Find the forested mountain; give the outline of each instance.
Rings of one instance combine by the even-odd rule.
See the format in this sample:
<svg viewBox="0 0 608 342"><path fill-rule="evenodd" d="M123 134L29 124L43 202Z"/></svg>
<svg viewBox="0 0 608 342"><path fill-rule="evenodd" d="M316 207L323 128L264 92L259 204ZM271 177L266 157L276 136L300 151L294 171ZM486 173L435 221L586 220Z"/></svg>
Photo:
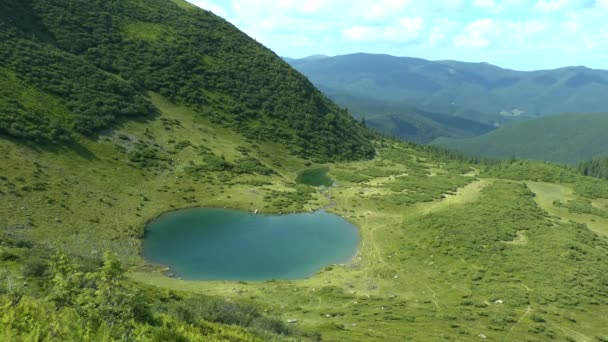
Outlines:
<svg viewBox="0 0 608 342"><path fill-rule="evenodd" d="M298 155L322 158L337 157L347 159L372 156L373 151L363 129L344 111L325 98L307 79L292 69L272 52L245 35L229 23L209 12L199 10L181 0L120 1L4 0L0 5L0 74L1 94L0 130L5 134L26 139L67 140L71 133L94 134L119 121L136 117L152 117L157 114L146 95L146 91L157 92L175 102L185 104L225 126L237 129L251 138L261 138L286 144Z"/></svg>
<svg viewBox="0 0 608 342"><path fill-rule="evenodd" d="M485 135L468 139L451 139L441 138L436 140L432 144L450 147L468 154L494 158L508 158L513 156L520 158L542 160L562 163L573 164L595 157L608 155L608 136L605 131L608 126L608 114L598 113L590 114L565 114L534 119L527 121L515 123L498 129Z"/></svg>
<svg viewBox="0 0 608 342"><path fill-rule="evenodd" d="M307 76L312 82L340 104L350 108L357 114L371 117L392 115L406 122L413 108L426 112L447 114L489 125L500 125L520 119L525 119L554 114L580 112L608 112L608 100L604 95L608 89L608 71L587 69L583 67L570 67L561 69L526 72L504 69L485 63L466 63L454 61L430 61L422 59L360 53L326 58L291 60L290 64ZM452 127L449 123L443 127Z"/></svg>
<svg viewBox="0 0 608 342"><path fill-rule="evenodd" d="M272 53L217 16L179 0L1 0L0 13L0 341L220 341L241 342L274 341L480 341L608 341L608 182L582 175L573 168L540 162L511 160L500 162L470 157L430 145L421 146L375 135L322 95L309 81ZM320 210L357 226L358 253L342 263L319 265L316 273L305 279L250 281L196 281L148 258L144 252L151 221L187 208L229 208L257 215L303 217ZM302 175L320 173L331 187L315 187L302 180ZM188 238L181 225L169 226L169 237ZM292 238L281 242L284 249L301 242ZM266 263L246 260L247 267L267 267Z"/></svg>

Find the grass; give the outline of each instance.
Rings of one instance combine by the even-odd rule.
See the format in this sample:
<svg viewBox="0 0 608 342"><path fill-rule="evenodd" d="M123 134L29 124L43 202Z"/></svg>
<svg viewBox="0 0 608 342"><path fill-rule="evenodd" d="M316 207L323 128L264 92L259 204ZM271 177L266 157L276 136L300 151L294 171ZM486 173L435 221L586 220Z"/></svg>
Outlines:
<svg viewBox="0 0 608 342"><path fill-rule="evenodd" d="M482 190L492 183L492 181L488 179L481 179L477 181L472 183L471 183L464 187L459 189L456 193L450 194L445 196L445 199L431 206L427 206L424 211L424 214L429 214L437 211L449 209L454 206L465 205L465 204L474 202L478 200L481 194Z"/></svg>
<svg viewBox="0 0 608 342"><path fill-rule="evenodd" d="M606 284L607 265L602 261L608 251L607 241L584 226L569 221L577 215L551 204L557 199L566 202L581 195L574 184L529 182L526 175L534 173L535 166L512 166L506 171L476 174L467 167L457 167L400 144L379 146L376 160L323 165L337 181L336 187L321 189L295 184L299 170L321 167L289 155L280 146L250 140L211 123L186 108L174 105L155 94L150 95L162 115L147 121L125 123L93 140L80 139L72 148L35 148L7 139L0 140L0 238L3 243L2 251L24 257L33 251L59 247L73 255L95 259L105 250L114 250L130 267L129 277L137 283L179 292L205 294L256 306L264 312L281 314L281 320L296 319L295 326L304 331L320 331L325 341L412 340L478 340L481 333L491 340L519 341L575 338L587 342L608 334ZM323 208L345 218L360 228L361 244L357 255L350 264L330 266L309 279L297 281L233 282L190 282L164 276L158 267L147 264L140 255L142 237L146 223L165 211L195 206L226 207L272 213ZM260 161L273 174L223 172L192 168L218 158L235 165L246 156ZM132 162L129 152L141 145L157 157L154 161ZM21 263L8 260L0 262L10 272L19 274ZM33 248L16 247L19 241L29 241ZM605 200L590 198L596 206L606 205ZM550 166L545 173L555 175Z"/></svg>
<svg viewBox="0 0 608 342"><path fill-rule="evenodd" d="M139 22L135 22L130 24L125 27L125 33L130 37L146 41L151 42L157 41L163 33L167 33L167 31L172 31L167 27L159 24Z"/></svg>
<svg viewBox="0 0 608 342"><path fill-rule="evenodd" d="M556 202L571 202L583 197L577 196L572 189L565 185L552 184L548 183L526 182L530 189L537 195L536 200L539 205L550 214L555 216L565 222L572 221L587 225L591 230L600 235L608 237L608 218L587 213L576 212L571 210L566 206L560 205L556 205ZM601 203L605 203L605 200L595 200L596 205L600 206L601 211Z"/></svg>

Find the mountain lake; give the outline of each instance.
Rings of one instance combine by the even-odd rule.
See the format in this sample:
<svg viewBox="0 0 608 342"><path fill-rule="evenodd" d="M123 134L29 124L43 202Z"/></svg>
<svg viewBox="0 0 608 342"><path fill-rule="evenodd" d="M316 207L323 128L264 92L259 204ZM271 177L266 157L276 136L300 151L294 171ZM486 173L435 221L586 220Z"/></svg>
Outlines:
<svg viewBox="0 0 608 342"><path fill-rule="evenodd" d="M166 213L148 224L143 243L143 257L150 262L170 267L172 275L188 280L204 280L259 281L275 279L284 280L308 278L325 267L334 264L350 262L357 252L360 236L357 228L346 220L338 216L322 211L311 213L300 213L285 215L257 215L244 211L210 208L195 208Z"/></svg>

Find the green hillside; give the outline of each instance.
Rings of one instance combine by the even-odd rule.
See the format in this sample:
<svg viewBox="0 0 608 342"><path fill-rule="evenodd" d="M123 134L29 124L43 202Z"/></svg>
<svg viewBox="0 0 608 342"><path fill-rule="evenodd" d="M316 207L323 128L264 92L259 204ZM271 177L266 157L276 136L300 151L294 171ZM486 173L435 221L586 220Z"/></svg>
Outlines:
<svg viewBox="0 0 608 342"><path fill-rule="evenodd" d="M495 158L506 158L514 156L519 158L543 160L562 163L573 164L595 157L608 155L608 136L604 130L608 125L608 114L566 114L535 119L506 126L482 136L468 139L450 139L440 138L432 143L436 145L446 146L469 154Z"/></svg>
<svg viewBox="0 0 608 342"><path fill-rule="evenodd" d="M608 101L603 95L608 89L608 71L575 67L527 72L504 69L484 63L466 63L454 61L430 61L421 59L361 53L318 59L289 60L290 64L309 78L317 87L337 98L347 96L372 103L382 103L398 108L416 108L424 112L443 113L490 125L503 124L518 120L553 114L573 112L608 112ZM410 112L403 110L391 114L407 118ZM367 108L371 114L383 114L381 108ZM341 105L350 107L348 101L341 101Z"/></svg>
<svg viewBox="0 0 608 342"><path fill-rule="evenodd" d="M13 89L3 88L3 105L0 114L1 130L8 135L30 139L60 140L69 138L70 133L95 134L115 123L135 118L152 117L158 114L144 91L155 91L175 102L186 104L227 127L237 129L251 138L271 140L284 144L297 155L318 158L342 158L371 157L373 151L362 130L346 113L329 101L301 75L293 70L273 53L240 32L235 27L209 12L193 9L180 1L154 0L144 2L134 1L98 1L8 0L1 3L0 11L0 82L18 82L20 86ZM51 108L39 108L29 99L33 96L54 104Z"/></svg>
<svg viewBox="0 0 608 342"><path fill-rule="evenodd" d="M458 341L608 341L608 202L608 182L584 176L570 168L538 162L516 161L481 164L448 151L378 137L350 118L284 62L221 19L180 0L121 1L37 0L0 2L2 71L0 86L0 341ZM357 255L349 263L329 265L308 279L249 282L223 281L206 282L188 281L170 276L165 267L147 262L141 252L147 223L165 213L191 207L229 208L273 214L324 210L343 217L358 227L361 241ZM326 188L297 183L315 170L334 179L336 185Z"/></svg>

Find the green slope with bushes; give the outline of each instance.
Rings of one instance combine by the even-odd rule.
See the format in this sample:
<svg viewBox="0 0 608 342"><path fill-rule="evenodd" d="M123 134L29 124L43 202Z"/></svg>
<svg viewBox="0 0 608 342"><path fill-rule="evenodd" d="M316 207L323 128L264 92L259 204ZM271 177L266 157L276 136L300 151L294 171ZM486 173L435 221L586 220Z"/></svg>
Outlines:
<svg viewBox="0 0 608 342"><path fill-rule="evenodd" d="M67 138L72 133L95 134L115 123L135 118L152 117L158 114L144 91L155 91L175 102L187 105L224 126L236 129L253 139L273 140L287 146L294 153L305 157L348 159L373 156L373 151L364 131L347 113L328 100L303 77L270 51L212 13L189 7L178 1L156 0L143 2L135 1L6 0L0 6L0 82L16 79L22 86L2 96L3 105L0 114L3 133L22 138L55 140ZM56 104L55 108L31 108L32 104L25 99L27 90Z"/></svg>

